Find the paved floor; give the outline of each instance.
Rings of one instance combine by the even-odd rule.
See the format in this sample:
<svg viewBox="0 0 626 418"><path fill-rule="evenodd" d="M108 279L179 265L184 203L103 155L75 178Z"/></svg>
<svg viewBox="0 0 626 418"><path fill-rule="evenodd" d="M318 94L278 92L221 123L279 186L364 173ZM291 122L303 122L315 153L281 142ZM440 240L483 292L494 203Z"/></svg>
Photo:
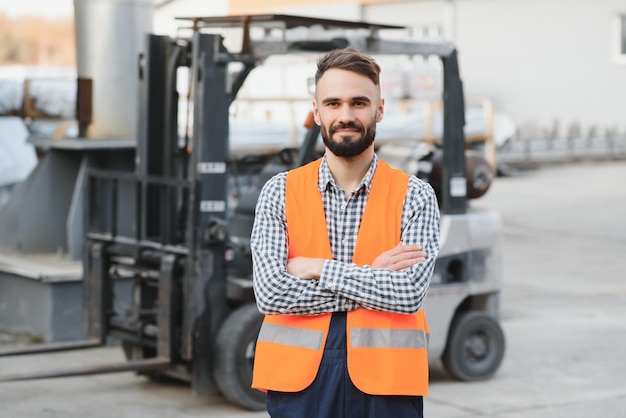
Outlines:
<svg viewBox="0 0 626 418"><path fill-rule="evenodd" d="M504 288L502 294L502 323L508 343L504 362L495 377L486 382L462 383L451 381L440 368L433 370L431 394L425 401L426 418L541 418L626 417L626 274L626 162L603 162L545 168L515 177L498 178L488 193L472 205L499 209L504 222ZM0 384L0 417L151 417L266 417L267 413L250 413L229 405L219 397L200 397L192 395L188 386L180 384L156 384L127 372L121 374ZM74 366L122 359L120 348L106 348L88 351L0 359L0 373Z"/></svg>

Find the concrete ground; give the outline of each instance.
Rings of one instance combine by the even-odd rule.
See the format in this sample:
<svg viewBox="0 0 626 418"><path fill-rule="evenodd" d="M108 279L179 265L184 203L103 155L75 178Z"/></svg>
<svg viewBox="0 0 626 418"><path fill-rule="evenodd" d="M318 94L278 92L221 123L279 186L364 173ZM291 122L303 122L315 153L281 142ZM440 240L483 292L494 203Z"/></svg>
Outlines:
<svg viewBox="0 0 626 418"><path fill-rule="evenodd" d="M432 371L431 394L425 400L426 418L541 418L626 417L626 162L601 162L540 168L520 176L497 178L490 191L472 205L498 209L503 216L504 287L502 293L502 324L507 338L507 351L501 368L491 380L473 383L454 382L439 368ZM251 413L228 404L219 397L193 396L188 385L172 383L154 383L130 373L22 382L0 383L0 417L151 417L267 417L266 413ZM75 366L122 360L121 349L114 347L45 355L0 358L0 373Z"/></svg>

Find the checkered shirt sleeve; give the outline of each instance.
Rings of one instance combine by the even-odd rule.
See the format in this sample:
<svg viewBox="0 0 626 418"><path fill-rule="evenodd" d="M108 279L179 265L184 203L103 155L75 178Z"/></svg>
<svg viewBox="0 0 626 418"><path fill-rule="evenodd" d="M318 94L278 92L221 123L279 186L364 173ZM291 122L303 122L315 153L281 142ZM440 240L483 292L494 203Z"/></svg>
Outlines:
<svg viewBox="0 0 626 418"><path fill-rule="evenodd" d="M423 305L439 248L439 212L436 197L430 185L414 176L410 176L409 185L403 207L401 226L401 241L405 244L421 244L427 254L426 260L403 271L396 271L359 266L351 262L360 222L377 162L376 157L360 186L347 197L336 185L329 172L324 159L320 170L320 185L333 257L326 262L319 280L304 280L291 275L287 271L288 238L286 232L285 203L286 173L280 173L269 180L262 189L256 208L255 221L251 237L251 246L254 269L253 274L255 297L260 310L266 314L317 314L327 312L347 311L362 307L375 310L410 314L420 309Z"/></svg>

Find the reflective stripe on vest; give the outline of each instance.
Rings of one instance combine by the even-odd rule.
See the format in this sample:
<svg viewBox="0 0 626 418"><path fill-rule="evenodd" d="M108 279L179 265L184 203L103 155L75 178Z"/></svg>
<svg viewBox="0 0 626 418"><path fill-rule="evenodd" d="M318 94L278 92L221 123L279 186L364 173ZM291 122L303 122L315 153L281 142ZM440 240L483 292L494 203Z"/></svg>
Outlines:
<svg viewBox="0 0 626 418"><path fill-rule="evenodd" d="M395 329L387 328L369 329L371 328L354 328L350 330L351 346L359 348L402 348L427 349L428 341L428 335L422 330Z"/></svg>
<svg viewBox="0 0 626 418"><path fill-rule="evenodd" d="M323 349L322 343L324 340L324 332L320 331L298 328L281 325L267 323L263 323L259 333L257 341L266 342L316 350Z"/></svg>
<svg viewBox="0 0 626 418"><path fill-rule="evenodd" d="M365 393L383 395L426 395L428 390L428 362L427 358L428 328L423 311L410 315L398 314L361 309L356 309L347 313L347 344L348 372L355 386ZM301 391L310 385L317 374L329 328L331 313L319 315L266 315L256 346L252 388L288 392ZM379 160L358 232L353 261L359 266L370 265L379 254L394 247L400 242L402 210L408 184L408 176ZM285 201L289 248L289 258L299 256L332 259L328 236L322 199L317 187L321 159L288 173Z"/></svg>

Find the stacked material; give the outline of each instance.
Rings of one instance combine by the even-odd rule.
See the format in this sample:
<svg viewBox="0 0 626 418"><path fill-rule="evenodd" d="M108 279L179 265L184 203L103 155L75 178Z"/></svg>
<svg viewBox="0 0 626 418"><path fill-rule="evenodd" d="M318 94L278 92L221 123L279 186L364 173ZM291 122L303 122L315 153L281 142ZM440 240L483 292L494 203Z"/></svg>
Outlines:
<svg viewBox="0 0 626 418"><path fill-rule="evenodd" d="M24 122L21 118L12 116L0 117L0 208L6 203L12 188L16 184L22 181L27 177L37 164L37 158L34 146L28 143L27 140L29 133Z"/></svg>
<svg viewBox="0 0 626 418"><path fill-rule="evenodd" d="M69 79L49 79L23 80L1 79L0 84L0 115L8 115L26 111L28 116L45 117L63 119L69 119L74 117L76 105L76 81Z"/></svg>

